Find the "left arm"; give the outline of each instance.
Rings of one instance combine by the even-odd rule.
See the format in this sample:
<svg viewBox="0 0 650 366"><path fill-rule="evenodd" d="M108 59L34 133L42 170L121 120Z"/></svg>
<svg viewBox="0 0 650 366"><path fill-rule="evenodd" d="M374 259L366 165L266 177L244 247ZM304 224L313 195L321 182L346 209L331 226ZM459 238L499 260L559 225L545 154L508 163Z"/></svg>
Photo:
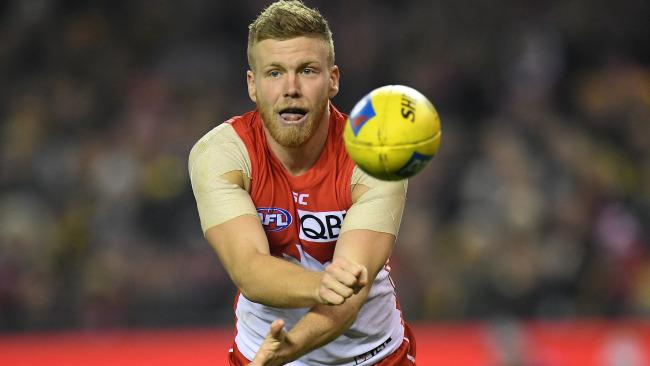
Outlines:
<svg viewBox="0 0 650 366"><path fill-rule="evenodd" d="M334 340L349 328L356 318L367 297L376 276L386 263L392 251L399 227L404 206L406 190L406 181L396 182L381 182L367 176L363 176L360 184L355 185L352 192L354 204L347 214L334 254L334 259L341 257L365 267L368 274L368 285L363 287L358 293L346 299L343 304L336 306L318 305L312 308L289 332L284 331L282 320L273 323L268 336L260 348L252 365L267 366L282 365Z"/></svg>
<svg viewBox="0 0 650 366"><path fill-rule="evenodd" d="M269 335L260 349L252 365L282 365L334 340L351 326L367 297L375 277L385 264L391 253L396 238L391 234L359 229L344 232L338 240L334 255L334 259L340 256L366 267L368 272L368 285L363 287L359 292L346 299L344 303L338 306L318 305L311 309L288 333L282 329L282 323L274 322ZM260 359L265 361L256 363Z"/></svg>
<svg viewBox="0 0 650 366"><path fill-rule="evenodd" d="M288 332L289 339L302 346L298 357L335 339L351 326L365 301L376 276L386 263L391 253L396 238L391 234L360 229L345 232L340 238L334 254L334 258L341 256L366 267L368 271L368 285L363 287L357 294L352 296L339 306L317 305L299 321L294 328Z"/></svg>

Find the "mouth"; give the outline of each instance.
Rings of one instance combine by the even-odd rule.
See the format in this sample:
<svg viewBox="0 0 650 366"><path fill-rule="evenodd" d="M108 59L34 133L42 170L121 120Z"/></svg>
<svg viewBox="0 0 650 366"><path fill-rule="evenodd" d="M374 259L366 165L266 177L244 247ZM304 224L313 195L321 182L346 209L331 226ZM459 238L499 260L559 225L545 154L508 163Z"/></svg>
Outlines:
<svg viewBox="0 0 650 366"><path fill-rule="evenodd" d="M281 119L284 123L291 124L298 124L304 122L308 113L307 109L292 107L288 108L284 108L279 111L279 115Z"/></svg>

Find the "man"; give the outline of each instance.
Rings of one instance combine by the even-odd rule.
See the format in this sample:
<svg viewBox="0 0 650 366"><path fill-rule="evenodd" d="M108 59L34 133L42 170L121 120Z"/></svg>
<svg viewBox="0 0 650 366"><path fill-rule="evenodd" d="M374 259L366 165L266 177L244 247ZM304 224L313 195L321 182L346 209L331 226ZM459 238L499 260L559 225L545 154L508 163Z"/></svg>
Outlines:
<svg viewBox="0 0 650 366"><path fill-rule="evenodd" d="M406 182L383 182L369 177L355 166L344 149L342 134L346 118L329 101L338 92L340 71L334 63L334 49L329 26L320 13L298 1L279 1L267 7L249 27L247 84L249 95L258 108L219 125L198 141L190 153L189 170L204 234L240 291L236 299L237 334L229 356L231 366L318 365L415 365L415 343L398 307L387 264L399 228L406 192Z"/></svg>

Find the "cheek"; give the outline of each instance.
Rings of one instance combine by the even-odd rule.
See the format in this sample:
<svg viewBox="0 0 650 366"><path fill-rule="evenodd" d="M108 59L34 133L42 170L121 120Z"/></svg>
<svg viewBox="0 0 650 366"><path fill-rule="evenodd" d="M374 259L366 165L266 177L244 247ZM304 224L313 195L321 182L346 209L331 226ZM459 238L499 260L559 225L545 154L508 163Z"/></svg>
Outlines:
<svg viewBox="0 0 650 366"><path fill-rule="evenodd" d="M266 83L266 84L259 85L256 92L258 100L258 103L264 103L268 105L274 104L278 94L275 89L274 85Z"/></svg>
<svg viewBox="0 0 650 366"><path fill-rule="evenodd" d="M328 83L326 88L324 88L324 90L323 95L324 99L329 99L333 97L336 93L337 92L332 89L332 85Z"/></svg>

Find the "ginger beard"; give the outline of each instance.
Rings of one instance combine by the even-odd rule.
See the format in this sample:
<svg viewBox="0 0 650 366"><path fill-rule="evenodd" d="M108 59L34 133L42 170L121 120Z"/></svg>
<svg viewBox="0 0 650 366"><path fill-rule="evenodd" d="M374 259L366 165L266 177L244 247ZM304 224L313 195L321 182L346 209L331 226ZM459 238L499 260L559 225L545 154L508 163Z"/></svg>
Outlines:
<svg viewBox="0 0 650 366"><path fill-rule="evenodd" d="M262 104L258 105L264 125L269 132L272 138L279 144L285 147L294 148L302 146L312 137L322 121L325 111L328 106L328 99L324 98L316 108L308 110L305 109L301 110L307 113L304 116L304 121L293 124L284 121L281 114L291 108L285 107L274 107L268 108Z"/></svg>

